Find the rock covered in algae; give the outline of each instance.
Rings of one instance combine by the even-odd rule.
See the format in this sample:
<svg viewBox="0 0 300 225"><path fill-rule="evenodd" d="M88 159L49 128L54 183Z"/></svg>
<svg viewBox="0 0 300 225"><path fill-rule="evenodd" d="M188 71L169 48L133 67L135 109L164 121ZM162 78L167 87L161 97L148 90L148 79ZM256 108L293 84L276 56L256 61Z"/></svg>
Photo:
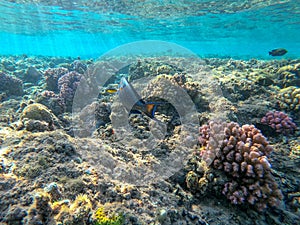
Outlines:
<svg viewBox="0 0 300 225"><path fill-rule="evenodd" d="M25 81L37 84L40 80L42 78L42 74L36 67L32 66L28 67L30 68L27 68L24 78Z"/></svg>
<svg viewBox="0 0 300 225"><path fill-rule="evenodd" d="M87 195L85 194L79 194L71 204L67 200L63 200L59 202L54 202L51 207L55 209L54 211L56 215L54 217L57 222L61 222L63 224L68 224L72 225L81 224L89 224L89 219L92 209L92 205L91 201Z"/></svg>
<svg viewBox="0 0 300 225"><path fill-rule="evenodd" d="M34 197L34 201L32 205L29 210L27 217L25 219L25 223L28 224L55 224L55 222L52 217L52 211L53 211L50 204L50 199L48 194L46 193L40 192L42 193L36 193Z"/></svg>
<svg viewBox="0 0 300 225"><path fill-rule="evenodd" d="M58 120L55 116L47 107L43 105L38 103L34 103L29 105L24 108L21 114L20 119L25 127L27 131L38 131L53 130L55 125L56 126L60 127Z"/></svg>
<svg viewBox="0 0 300 225"><path fill-rule="evenodd" d="M167 64L163 62L146 60L139 60L139 61L129 66L129 75L131 80L139 79L142 78L150 76L154 76L162 74L174 75L177 72L182 72L182 69L178 68L177 67L170 64Z"/></svg>
<svg viewBox="0 0 300 225"><path fill-rule="evenodd" d="M38 94L36 100L36 102L44 105L47 107L57 116L65 112L65 103L63 99L58 96L60 95L56 94L54 93L56 92L46 90L41 93Z"/></svg>
<svg viewBox="0 0 300 225"><path fill-rule="evenodd" d="M31 104L24 108L21 115L21 119L26 119L24 118L37 120L44 121L49 123L53 123L53 118L52 114L47 107L43 105L38 103L33 103L35 104Z"/></svg>
<svg viewBox="0 0 300 225"><path fill-rule="evenodd" d="M143 90L142 95L144 97L157 97L165 100L176 106L173 102L180 102L180 107L182 111L188 112L192 111L191 107L195 106L199 111L203 111L208 108L208 103L201 92L201 88L200 84L196 82L188 81L185 75L176 73L174 76L163 74L158 76L148 84L147 88ZM191 102L185 100L192 100Z"/></svg>
<svg viewBox="0 0 300 225"><path fill-rule="evenodd" d="M11 75L8 75L2 72L0 72L0 91L3 92L7 93L7 95L22 95L23 93L23 84L22 80L19 79Z"/></svg>

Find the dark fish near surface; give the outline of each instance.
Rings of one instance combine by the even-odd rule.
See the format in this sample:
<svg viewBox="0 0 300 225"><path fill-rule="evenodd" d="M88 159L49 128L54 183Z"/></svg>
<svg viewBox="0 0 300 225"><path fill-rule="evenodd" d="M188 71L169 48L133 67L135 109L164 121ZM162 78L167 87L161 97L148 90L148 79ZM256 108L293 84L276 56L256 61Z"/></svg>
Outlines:
<svg viewBox="0 0 300 225"><path fill-rule="evenodd" d="M154 116L157 106L161 104L160 103L146 102L142 100L130 83L127 82L126 78L122 77L119 86L118 95L123 105L127 110L128 111L132 113L143 113L151 118L154 118Z"/></svg>
<svg viewBox="0 0 300 225"><path fill-rule="evenodd" d="M281 56L287 53L288 51L287 50L282 48L277 48L279 49L274 49L268 53L270 54L268 55L275 56Z"/></svg>

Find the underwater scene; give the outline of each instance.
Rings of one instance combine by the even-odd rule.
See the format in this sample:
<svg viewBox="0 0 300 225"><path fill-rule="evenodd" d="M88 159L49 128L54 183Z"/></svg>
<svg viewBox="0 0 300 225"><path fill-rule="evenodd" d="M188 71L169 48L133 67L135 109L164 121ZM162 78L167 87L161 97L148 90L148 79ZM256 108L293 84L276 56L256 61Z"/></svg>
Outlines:
<svg viewBox="0 0 300 225"><path fill-rule="evenodd" d="M214 0L53 0L0 0L0 224L7 225L251 225L300 225L300 2L296 0Z"/></svg>

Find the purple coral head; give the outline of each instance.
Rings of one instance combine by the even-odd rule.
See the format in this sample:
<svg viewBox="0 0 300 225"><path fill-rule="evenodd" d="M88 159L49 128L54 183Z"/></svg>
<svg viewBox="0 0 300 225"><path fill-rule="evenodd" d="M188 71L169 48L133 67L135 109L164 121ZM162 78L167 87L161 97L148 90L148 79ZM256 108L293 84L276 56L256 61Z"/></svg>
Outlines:
<svg viewBox="0 0 300 225"><path fill-rule="evenodd" d="M66 106L66 110L69 111L73 110L72 109L72 106L73 100L75 93L80 81L82 75L74 71L73 71L64 75L58 80L59 96L62 99Z"/></svg>
<svg viewBox="0 0 300 225"><path fill-rule="evenodd" d="M261 119L261 123L270 126L273 130L274 128L275 132L285 135L293 134L297 129L297 125L293 122L292 118L288 116L288 115L281 111L268 111L265 116Z"/></svg>

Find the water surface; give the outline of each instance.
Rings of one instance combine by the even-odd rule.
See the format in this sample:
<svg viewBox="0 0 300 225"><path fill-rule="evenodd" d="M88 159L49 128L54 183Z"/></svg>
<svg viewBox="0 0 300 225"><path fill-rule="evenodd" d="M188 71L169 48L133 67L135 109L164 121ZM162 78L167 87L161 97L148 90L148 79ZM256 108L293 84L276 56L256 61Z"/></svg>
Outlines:
<svg viewBox="0 0 300 225"><path fill-rule="evenodd" d="M60 56L98 57L107 51L122 44L145 40L158 40L172 42L183 46L204 57L212 57L257 58L270 59L268 51L275 48L285 48L289 51L285 58L297 58L300 54L300 5L298 0L291 1L285 0L253 1L223 1L161 0L96 1L82 1L78 0L72 1L39 1L27 0L5 1L1 0L0 5L0 39L1 47L0 54L26 54Z"/></svg>

